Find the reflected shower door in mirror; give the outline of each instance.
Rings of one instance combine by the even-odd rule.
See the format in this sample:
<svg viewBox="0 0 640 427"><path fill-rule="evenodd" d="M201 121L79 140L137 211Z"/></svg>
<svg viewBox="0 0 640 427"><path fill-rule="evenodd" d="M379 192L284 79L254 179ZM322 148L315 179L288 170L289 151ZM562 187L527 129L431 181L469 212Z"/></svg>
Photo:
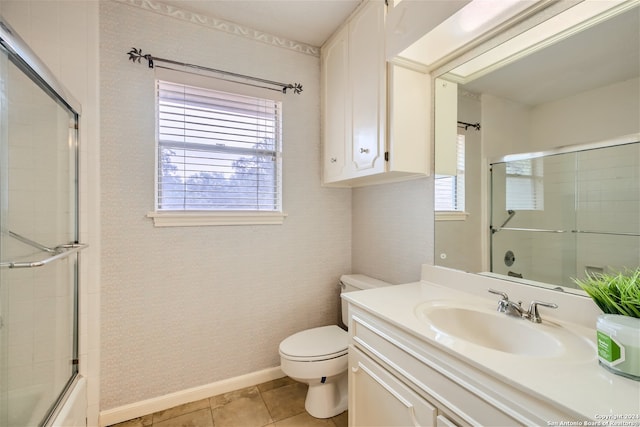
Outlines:
<svg viewBox="0 0 640 427"><path fill-rule="evenodd" d="M435 264L470 272L495 274L517 280L519 275L537 285L563 286L568 292L585 293L575 289L570 278L582 275L587 267L595 271L640 265L637 238L624 235L574 232L581 231L633 233L638 231L638 188L630 184L639 180L637 145L540 158L540 153L573 151L603 146L603 142L629 137L637 142L640 129L640 1L621 1L611 2L579 2L554 15L549 14L531 26L525 18L498 44L489 40L482 45L435 70L435 167L437 180L442 160L440 152L451 152L456 139L451 130L465 137L464 172L464 212L451 213L435 210ZM528 158L518 153L537 153L531 163L511 163L492 178L504 188L502 196L495 194L491 203L490 164L502 159ZM548 30L548 24L569 22L565 14L583 8L601 8L586 21L540 36ZM606 190L603 177L608 173L630 167L631 178L609 177ZM442 124L440 110L450 110L452 102L455 106L454 119ZM523 228L566 231L562 233L505 230ZM438 84L457 87L455 93L438 91ZM604 155L618 150L636 150L622 155L613 155L605 161ZM596 199L601 189L617 200ZM478 127L457 128L456 123L479 123ZM580 183L579 191L568 192L569 182ZM635 159L635 165L610 163ZM590 173L596 174L586 181L580 178Z"/></svg>
<svg viewBox="0 0 640 427"><path fill-rule="evenodd" d="M640 167L640 143L636 143L537 157L495 163L491 165L491 182L490 271L508 276L576 288L572 278L583 278L586 273L607 273L640 267L640 180L638 174Z"/></svg>

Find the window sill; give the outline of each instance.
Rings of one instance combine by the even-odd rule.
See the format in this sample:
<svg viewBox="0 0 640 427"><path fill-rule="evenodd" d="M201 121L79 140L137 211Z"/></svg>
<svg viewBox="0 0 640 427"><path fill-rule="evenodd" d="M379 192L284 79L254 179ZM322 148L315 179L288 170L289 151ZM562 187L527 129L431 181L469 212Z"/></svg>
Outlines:
<svg viewBox="0 0 640 427"><path fill-rule="evenodd" d="M467 217L469 216L469 212L455 211L435 211L435 221L466 221Z"/></svg>
<svg viewBox="0 0 640 427"><path fill-rule="evenodd" d="M191 212L149 212L146 217L152 218L155 227L176 227L199 226L218 226L241 225L279 225L283 224L286 214L279 212L261 212L253 211L245 212L243 211L233 212L189 211Z"/></svg>

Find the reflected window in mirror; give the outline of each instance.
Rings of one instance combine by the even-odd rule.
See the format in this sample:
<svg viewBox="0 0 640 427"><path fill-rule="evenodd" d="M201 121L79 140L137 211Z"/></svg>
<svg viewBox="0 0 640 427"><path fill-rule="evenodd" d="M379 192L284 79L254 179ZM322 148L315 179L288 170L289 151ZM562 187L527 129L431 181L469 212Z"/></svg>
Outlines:
<svg viewBox="0 0 640 427"><path fill-rule="evenodd" d="M526 159L508 162L506 165L506 209L518 211L525 210L544 210L544 180L543 159L538 158Z"/></svg>
<svg viewBox="0 0 640 427"><path fill-rule="evenodd" d="M456 145L457 160L456 165L456 175L435 175L435 210L441 212L465 212L465 139L464 135L458 135Z"/></svg>

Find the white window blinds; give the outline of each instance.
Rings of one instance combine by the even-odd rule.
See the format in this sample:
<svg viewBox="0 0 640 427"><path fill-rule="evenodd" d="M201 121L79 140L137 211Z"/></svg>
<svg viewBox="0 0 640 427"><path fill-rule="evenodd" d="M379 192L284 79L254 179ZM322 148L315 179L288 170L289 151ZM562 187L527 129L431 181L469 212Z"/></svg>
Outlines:
<svg viewBox="0 0 640 427"><path fill-rule="evenodd" d="M165 81L157 79L157 137L158 141L157 198L157 211L281 211L281 102Z"/></svg>
<svg viewBox="0 0 640 427"><path fill-rule="evenodd" d="M455 176L447 175L435 175L435 197L434 202L436 211L465 212L465 139L464 135L458 135L457 144L457 170Z"/></svg>
<svg viewBox="0 0 640 427"><path fill-rule="evenodd" d="M506 164L506 209L518 211L525 210L544 210L544 183L543 158L536 158L530 159L511 161Z"/></svg>

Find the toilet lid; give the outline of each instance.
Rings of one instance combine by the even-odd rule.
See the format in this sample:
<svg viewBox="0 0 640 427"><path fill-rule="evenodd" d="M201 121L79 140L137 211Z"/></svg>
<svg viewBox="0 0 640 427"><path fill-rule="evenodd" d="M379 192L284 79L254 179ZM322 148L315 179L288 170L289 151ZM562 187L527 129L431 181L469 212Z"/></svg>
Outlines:
<svg viewBox="0 0 640 427"><path fill-rule="evenodd" d="M348 333L335 325L331 325L302 331L295 334L287 338L281 342L279 349L282 356L298 359L303 358L310 360L327 359L340 356L347 353L348 341Z"/></svg>

